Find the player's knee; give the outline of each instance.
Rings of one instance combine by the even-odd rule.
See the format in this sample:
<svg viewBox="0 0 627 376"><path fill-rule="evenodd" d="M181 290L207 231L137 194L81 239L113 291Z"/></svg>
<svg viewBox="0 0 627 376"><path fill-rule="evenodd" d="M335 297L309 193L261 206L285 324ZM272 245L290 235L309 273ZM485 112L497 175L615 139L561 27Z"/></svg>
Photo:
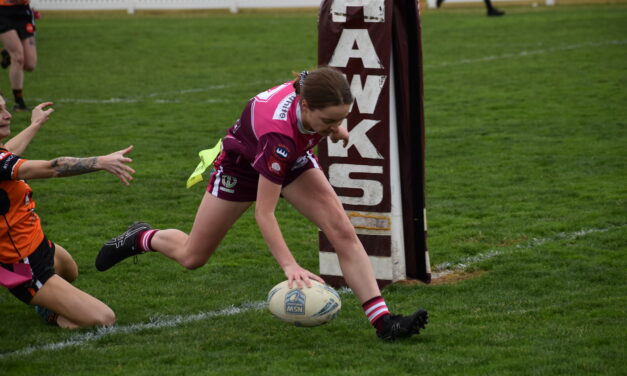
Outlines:
<svg viewBox="0 0 627 376"><path fill-rule="evenodd" d="M75 269L71 269L63 276L65 280L71 283L75 281L78 277L79 273L77 268Z"/></svg>
<svg viewBox="0 0 627 376"><path fill-rule="evenodd" d="M72 259L67 268L66 274L67 274L66 280L71 283L77 279L79 275L79 271L78 266L74 260Z"/></svg>
<svg viewBox="0 0 627 376"><path fill-rule="evenodd" d="M94 318L93 316L93 321L92 325L95 326L112 326L115 324L116 318L115 313L108 306L107 309L104 309L99 312Z"/></svg>
<svg viewBox="0 0 627 376"><path fill-rule="evenodd" d="M16 65L22 67L23 70L25 61L23 53L15 53L11 55L11 63L12 65Z"/></svg>
<svg viewBox="0 0 627 376"><path fill-rule="evenodd" d="M29 72L30 72L34 71L36 67L36 63L24 62L23 66L23 70Z"/></svg>
<svg viewBox="0 0 627 376"><path fill-rule="evenodd" d="M345 240L354 238L356 236L354 228L352 224L343 211L335 213L329 213L328 220L325 233L329 236Z"/></svg>
<svg viewBox="0 0 627 376"><path fill-rule="evenodd" d="M180 265L190 270L194 270L199 268L205 265L217 247L217 244L205 244L202 248L193 247L193 245L186 243L184 248L184 251L180 254L176 258Z"/></svg>
<svg viewBox="0 0 627 376"><path fill-rule="evenodd" d="M203 258L195 257L188 257L183 260L179 263L188 270L194 270L199 268L206 264L207 260L207 258L201 257Z"/></svg>

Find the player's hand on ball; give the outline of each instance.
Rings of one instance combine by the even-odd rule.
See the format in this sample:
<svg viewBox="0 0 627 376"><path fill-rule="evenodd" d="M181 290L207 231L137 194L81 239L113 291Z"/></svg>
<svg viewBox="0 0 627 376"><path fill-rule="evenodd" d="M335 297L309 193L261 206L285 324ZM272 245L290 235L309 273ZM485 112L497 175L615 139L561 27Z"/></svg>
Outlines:
<svg viewBox="0 0 627 376"><path fill-rule="evenodd" d="M289 265L284 268L284 272L288 279L288 286L291 290L295 282L298 288L311 287L312 285L310 279L312 279L322 283L325 283L323 279L317 275L303 268L297 264L292 264L294 265Z"/></svg>

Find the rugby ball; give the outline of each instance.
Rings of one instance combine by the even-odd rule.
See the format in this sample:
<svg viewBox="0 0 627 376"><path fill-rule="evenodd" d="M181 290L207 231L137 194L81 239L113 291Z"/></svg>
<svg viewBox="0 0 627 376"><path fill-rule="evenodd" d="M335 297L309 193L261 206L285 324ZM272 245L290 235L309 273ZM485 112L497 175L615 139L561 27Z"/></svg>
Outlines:
<svg viewBox="0 0 627 376"><path fill-rule="evenodd" d="M267 299L268 308L274 316L286 322L299 326L311 327L327 323L337 316L341 308L341 300L338 293L331 287L311 279L312 287L298 288L296 282L293 283L293 289L288 289L288 281L281 282L272 288L268 294Z"/></svg>

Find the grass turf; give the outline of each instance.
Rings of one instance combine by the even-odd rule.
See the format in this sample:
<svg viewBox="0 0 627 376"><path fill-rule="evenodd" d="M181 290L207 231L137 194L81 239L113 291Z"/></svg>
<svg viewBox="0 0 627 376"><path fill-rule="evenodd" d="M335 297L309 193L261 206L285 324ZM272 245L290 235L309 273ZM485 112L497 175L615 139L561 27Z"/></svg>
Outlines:
<svg viewBox="0 0 627 376"><path fill-rule="evenodd" d="M88 329L71 332L43 325L36 314L5 291L0 294L0 369L9 375L46 374L223 374L410 375L419 373L443 375L623 374L625 362L626 322L627 142L627 51L626 4L542 7L504 6L506 17L489 19L477 8L426 11L423 17L427 143L427 187L430 253L433 265L455 264L477 276L451 285L392 285L382 291L393 311L407 313L421 306L430 310L431 323L423 334L408 341L390 344L377 341L354 296L344 293L342 314L329 325L309 329L290 327L273 318L267 311L246 307L238 314L213 316L212 312L264 299L267 291L284 277L262 240L250 212L241 219L206 266L191 272L157 255L142 256L136 265L130 260L103 274L92 266L100 244L136 220L189 231L204 187L183 188L187 177L197 163L197 151L211 145L237 117L249 97L291 77L291 72L316 66L316 13L300 12L251 14L187 13L129 15L113 13L45 13L38 25L39 67L25 78L28 103L53 99L57 110L24 155L32 159L49 159L61 155L84 156L107 153L132 144L136 179L127 188L105 173L31 183L47 235L73 253L82 273L75 285L108 303L116 312L119 324L110 332ZM286 239L302 266L317 270L317 230L283 202L278 214ZM28 114L15 114L13 130L16 134L27 122ZM195 314L208 316L184 323Z"/></svg>

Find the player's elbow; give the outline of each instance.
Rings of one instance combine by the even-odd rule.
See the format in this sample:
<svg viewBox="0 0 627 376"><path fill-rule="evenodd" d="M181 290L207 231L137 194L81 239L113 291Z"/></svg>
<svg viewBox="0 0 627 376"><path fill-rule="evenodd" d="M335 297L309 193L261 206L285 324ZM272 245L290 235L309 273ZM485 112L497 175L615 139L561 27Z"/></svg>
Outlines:
<svg viewBox="0 0 627 376"><path fill-rule="evenodd" d="M54 160L50 161L27 161L22 164L19 169L17 175L19 179L27 180L32 179L43 179L57 177L61 176L59 170L54 167Z"/></svg>

